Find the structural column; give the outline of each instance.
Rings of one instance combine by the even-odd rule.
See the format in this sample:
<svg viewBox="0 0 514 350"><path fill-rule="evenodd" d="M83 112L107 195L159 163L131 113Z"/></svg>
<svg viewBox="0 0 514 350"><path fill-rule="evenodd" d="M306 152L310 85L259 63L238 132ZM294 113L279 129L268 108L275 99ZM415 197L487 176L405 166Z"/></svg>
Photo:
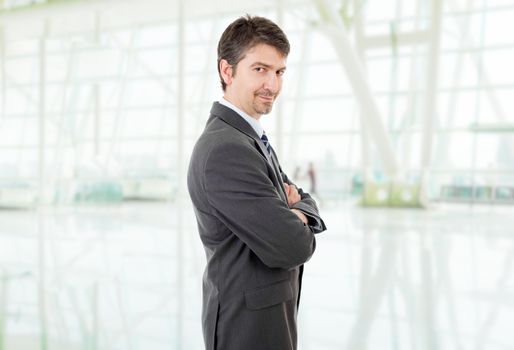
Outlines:
<svg viewBox="0 0 514 350"><path fill-rule="evenodd" d="M283 159L284 152L283 149L284 142L283 141L283 111L284 95L282 98L276 105L276 120L275 118L276 128L275 139L273 141L275 145L275 150L279 158L279 159ZM284 0L277 0L277 23L279 26L283 26L284 4Z"/></svg>
<svg viewBox="0 0 514 350"><path fill-rule="evenodd" d="M374 98L358 56L352 46L344 25L338 15L338 11L332 7L328 1L322 0L315 0L322 18L326 22L321 25L321 28L332 42L344 68L350 82L359 105L362 122L369 128L369 133L376 146L378 152L383 163L384 170L389 177L393 179L397 176L398 166L391 141L381 119L377 104Z"/></svg>
<svg viewBox="0 0 514 350"><path fill-rule="evenodd" d="M183 297L184 279L183 272L185 263L183 251L184 231L183 227L184 223L184 210L186 171L184 155L185 129L184 131L185 108L184 93L185 83L185 0L178 0L178 59L177 72L178 76L177 83L177 160L176 169L177 179L176 204L175 208L177 213L176 220L176 239L175 253L176 281L175 283L177 295L176 302L176 308L177 312L176 317L176 340L174 348L179 350L183 349L183 318L184 314L183 305L184 295Z"/></svg>
<svg viewBox="0 0 514 350"><path fill-rule="evenodd" d="M46 118L46 91L45 87L46 77L46 41L49 30L49 23L47 19L43 22L43 28L41 36L39 40L39 84L38 91L39 109L38 113L39 117L39 123L38 127L39 131L38 156L38 220L37 224L38 240L38 300L40 332L40 350L48 350L47 327L46 281L45 270L45 246L44 223L44 214L41 207L47 202L47 194L49 192L45 185L46 179L45 168L46 164L45 160L46 134L45 130Z"/></svg>
<svg viewBox="0 0 514 350"><path fill-rule="evenodd" d="M439 68L440 40L441 27L442 5L441 0L434 0L430 2L431 4L431 28L429 40L429 59L426 81L426 94L422 134L422 145L421 164L422 172L420 193L423 195L425 192L426 181L431 158L434 122L436 115L438 78Z"/></svg>
<svg viewBox="0 0 514 350"><path fill-rule="evenodd" d="M0 118L5 117L6 107L6 80L5 57L5 35L4 28L0 26L0 72L1 78L0 83L1 97L0 95L1 101L0 103L1 107L0 114ZM0 3L1 5L1 0Z"/></svg>

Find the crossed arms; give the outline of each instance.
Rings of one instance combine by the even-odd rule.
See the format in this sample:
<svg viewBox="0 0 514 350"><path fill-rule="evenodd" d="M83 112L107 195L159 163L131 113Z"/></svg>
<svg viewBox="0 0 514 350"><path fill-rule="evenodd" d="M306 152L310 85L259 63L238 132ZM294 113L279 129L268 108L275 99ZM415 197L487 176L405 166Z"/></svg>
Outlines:
<svg viewBox="0 0 514 350"><path fill-rule="evenodd" d="M250 145L233 142L226 142L214 146L210 151L205 163L203 184L206 196L214 215L235 235L240 239L269 267L292 268L305 263L313 254L315 247L314 233L322 232L325 228L314 201L310 196L294 186L284 173L281 174L283 182L287 185L286 190L289 203L285 203L280 197L267 172L266 160Z"/></svg>

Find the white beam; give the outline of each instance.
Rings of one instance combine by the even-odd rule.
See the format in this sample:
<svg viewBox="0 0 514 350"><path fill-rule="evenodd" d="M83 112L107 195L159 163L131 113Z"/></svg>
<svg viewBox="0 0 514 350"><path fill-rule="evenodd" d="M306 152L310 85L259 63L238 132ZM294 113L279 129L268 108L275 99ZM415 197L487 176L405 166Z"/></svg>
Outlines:
<svg viewBox="0 0 514 350"><path fill-rule="evenodd" d="M363 181L364 183L372 180L373 175L372 174L370 141L366 126L363 119L360 118L361 151L362 153L362 167ZM365 71L365 51L363 42L365 37L363 19L363 12L359 6L362 6L359 0L353 0L353 5L355 10L354 25L354 32L357 52L360 62L363 62L363 68ZM359 115L363 112L362 111L355 112Z"/></svg>
<svg viewBox="0 0 514 350"><path fill-rule="evenodd" d="M209 90L213 83L212 81L213 75L211 74L212 62L216 62L217 58L216 56L217 36L219 32L218 28L219 28L220 19L216 18L212 25L208 42L209 47L206 51L205 59L200 79L199 77L200 83L198 89L199 93L195 94L196 102L200 105L208 100L207 95ZM204 127L206 122L205 118L206 112L203 108L199 108L194 118L194 124L195 136L198 137ZM216 74L216 85L219 85L219 81ZM165 117L168 118L167 114Z"/></svg>
<svg viewBox="0 0 514 350"><path fill-rule="evenodd" d="M483 84L481 85L485 87L494 85L490 81L489 76L487 73L487 67L484 66L480 57L483 51L479 50L480 51L470 51L469 56L472 60L479 75L480 73ZM488 98L496 117L498 117L500 122L504 122L508 121L505 111L493 89L487 88L486 90ZM474 42L470 35L469 26L470 18L466 16L463 25L457 25L460 31L461 41L460 48L471 48L475 46ZM453 1L447 2L455 13L459 11L457 4ZM471 7L471 1L467 1L465 11L469 11Z"/></svg>
<svg viewBox="0 0 514 350"><path fill-rule="evenodd" d="M3 267L0 271L0 350L6 350L5 344L5 340L7 335L6 328L6 321L8 313L8 304L7 300L8 284L8 277Z"/></svg>
<svg viewBox="0 0 514 350"><path fill-rule="evenodd" d="M101 135L101 131L100 126L101 126L100 119L101 112L100 111L100 103L101 105L100 96L100 87L98 83L94 83L92 89L93 87L93 92L94 124L94 136L93 134L94 142L94 156L99 157L101 153L100 146Z"/></svg>
<svg viewBox="0 0 514 350"><path fill-rule="evenodd" d="M176 342L174 348L178 350L183 350L184 330L183 321L184 315L184 295L183 291L184 281L184 235L184 219L186 171L184 152L185 134L184 122L185 118L185 96L184 92L185 88L186 54L186 33L185 10L185 0L178 0L178 32L178 51L177 64L178 68L177 91L176 95L177 101L177 152L176 175L177 184L176 201L178 208L176 212L177 236L175 250L177 259L180 263L176 264L176 276L177 296L176 300L177 306L177 315L176 334L175 338Z"/></svg>
<svg viewBox="0 0 514 350"><path fill-rule="evenodd" d="M46 134L45 129L46 125L46 92L45 88L46 78L46 39L48 31L48 20L45 20L44 30L39 40L39 51L38 84L38 201L41 205L45 200L45 168L46 164L45 160Z"/></svg>
<svg viewBox="0 0 514 350"><path fill-rule="evenodd" d="M38 314L39 318L40 346L41 350L48 350L48 333L47 335L48 323L47 303L46 290L47 281L46 274L46 264L45 229L44 210L39 206L37 215L38 247L38 261L37 292Z"/></svg>
<svg viewBox="0 0 514 350"><path fill-rule="evenodd" d="M1 103L0 118L5 116L6 106L6 80L5 57L5 39L4 28L0 25L0 73L1 77L0 77Z"/></svg>
<svg viewBox="0 0 514 350"><path fill-rule="evenodd" d="M457 60L455 68L453 72L452 87L449 93L448 104L446 115L442 115L436 121L439 128L442 120L452 120L453 117L457 108L461 83L463 67L464 67L463 62L465 57L464 50L467 46L466 40L460 40L459 43ZM436 150L435 159L444 160L448 158L448 143L452 133L442 133L438 135L438 146ZM460 30L463 37L469 31L471 16L459 16L456 24ZM473 0L468 0L466 3L466 10L471 9ZM453 3L453 1L449 1L450 7ZM471 56L474 57L473 53Z"/></svg>
<svg viewBox="0 0 514 350"><path fill-rule="evenodd" d="M397 33L393 36L394 35L381 35L367 36L363 38L363 45L366 49L375 48L380 48L384 47L389 48L393 46L409 46L426 43L430 37L430 32L426 30L416 30L411 32Z"/></svg>
<svg viewBox="0 0 514 350"><path fill-rule="evenodd" d="M420 51L419 45L412 48L412 53L409 65L409 84L407 96L407 105L403 116L402 117L402 124L405 128L400 129L398 138L403 137L405 141L401 150L401 154L402 168L405 170L411 170L413 164L411 160L416 148L412 144L413 134L404 130L412 127L415 124L414 121L416 117L416 104L419 98L418 76L417 71L419 56L418 52ZM417 29L421 24L420 22L421 14L421 4L416 2L415 17L418 20L414 23ZM424 43L428 42L428 37Z"/></svg>
<svg viewBox="0 0 514 350"><path fill-rule="evenodd" d="M351 44L345 27L341 19L337 15L337 10L333 8L326 0L316 0L315 2L322 17L325 22L320 25L320 29L324 31L334 47L345 70L359 104L363 126L369 128L369 133L376 147L384 166L385 173L392 178L396 177L398 170L398 166L391 141L381 119L378 107L358 56Z"/></svg>
<svg viewBox="0 0 514 350"><path fill-rule="evenodd" d="M48 350L48 340L47 327L48 321L46 291L46 273L45 269L46 265L45 240L45 229L44 214L42 210L42 204L46 202L45 166L46 128L46 92L45 88L46 78L46 40L48 33L49 21L46 19L43 26L44 29L39 40L39 69L38 94L39 108L38 112L39 116L38 125L39 132L38 143L38 202L39 206L37 215L38 241L38 270L37 289L38 311L40 338L40 350Z"/></svg>
<svg viewBox="0 0 514 350"><path fill-rule="evenodd" d="M421 156L421 166L422 170L421 185L423 190L425 185L429 167L431 160L434 123L436 119L436 113L439 64L441 27L442 15L442 4L441 0L433 0L431 3L431 24L429 48L428 66L426 80L426 95L424 111Z"/></svg>
<svg viewBox="0 0 514 350"><path fill-rule="evenodd" d="M6 78L4 78L5 82L4 83L6 89L8 85L10 87L8 88L12 88L15 90L21 95L24 97L27 103L30 103L36 106L36 109L39 105L39 101L38 98L33 96L29 90L32 88L32 84L29 88L22 87L20 83L19 85L13 78L12 80L11 76L7 73L6 69L3 76ZM22 85L27 86L27 83Z"/></svg>
<svg viewBox="0 0 514 350"><path fill-rule="evenodd" d="M275 127L276 131L274 141L275 147L274 147L280 160L284 154L283 149L283 104L281 99L276 105L275 110L276 110L275 117ZM277 20L277 24L282 28L284 13L284 0L277 0L276 5Z"/></svg>
<svg viewBox="0 0 514 350"><path fill-rule="evenodd" d="M127 81L129 80L130 71L133 67L135 54L134 49L139 28L132 28L132 30L129 47L124 51L126 60L125 65L123 65L123 55L120 60L120 78L118 82L119 89L119 93L117 97L117 102L114 126L112 129L112 141L111 141L104 161L105 161L104 167L109 171L109 162L116 158L116 153L124 119L126 116L124 113L124 105L127 104L126 97L126 91L129 85Z"/></svg>
<svg viewBox="0 0 514 350"><path fill-rule="evenodd" d="M498 123L486 123L474 124L470 125L470 130L475 132L490 133L514 133L514 123L507 123L509 122L503 123L499 122L501 123L496 122Z"/></svg>
<svg viewBox="0 0 514 350"><path fill-rule="evenodd" d="M101 137L100 122L100 111L101 107L100 94L100 84L97 82L93 84L94 124L94 156L99 158L100 154L100 141ZM95 26L94 39L95 45L99 46L101 42L100 38L101 36L101 16L99 12L95 12L94 19Z"/></svg>
<svg viewBox="0 0 514 350"><path fill-rule="evenodd" d="M186 38L185 27L185 19L184 2L183 0L179 0L178 9L179 13L178 28L178 50L177 63L178 69L177 73L178 77L177 82L176 98L177 104L177 170L178 192L179 195L185 193L184 180L185 182L184 149L184 136L185 132L184 128L185 112L185 96L184 92L185 88L185 66L186 62L185 57L186 44L185 43Z"/></svg>
<svg viewBox="0 0 514 350"><path fill-rule="evenodd" d="M298 68L297 79L294 103L293 116L291 120L290 130L292 135L289 140L289 154L290 164L295 167L300 165L298 163L298 155L297 138L300 134L302 128L304 104L305 99L304 96L305 79L308 68L307 62L310 52L309 50L311 38L310 33L311 27L306 25L303 29L301 43L302 41L300 58L297 66Z"/></svg>

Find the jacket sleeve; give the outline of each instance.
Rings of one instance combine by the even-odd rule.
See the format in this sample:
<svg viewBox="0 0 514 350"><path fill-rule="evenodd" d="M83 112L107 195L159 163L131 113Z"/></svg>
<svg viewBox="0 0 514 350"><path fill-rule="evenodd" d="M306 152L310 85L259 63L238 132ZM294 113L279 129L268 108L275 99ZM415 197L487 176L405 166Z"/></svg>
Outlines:
<svg viewBox="0 0 514 350"><path fill-rule="evenodd" d="M299 195L301 196L301 200L295 204L291 207L300 210L308 218L308 222L309 226L314 233L320 233L326 230L326 226L320 215L315 201L310 195L299 188L292 182L282 170L280 166L279 168L283 181L289 185L294 185L298 190Z"/></svg>
<svg viewBox="0 0 514 350"><path fill-rule="evenodd" d="M257 150L249 145L233 142L224 142L213 147L206 159L204 170L204 183L206 196L215 216L234 234L248 246L259 258L263 263L272 268L281 268L288 269L301 265L310 259L315 249L315 238L310 228L303 223L280 197L275 187L268 176L266 160L259 154Z"/></svg>

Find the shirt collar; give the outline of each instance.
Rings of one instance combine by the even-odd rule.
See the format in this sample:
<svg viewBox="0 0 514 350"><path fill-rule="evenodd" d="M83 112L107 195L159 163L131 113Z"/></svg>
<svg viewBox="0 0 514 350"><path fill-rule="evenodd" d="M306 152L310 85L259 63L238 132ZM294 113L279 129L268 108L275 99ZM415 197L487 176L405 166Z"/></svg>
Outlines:
<svg viewBox="0 0 514 350"><path fill-rule="evenodd" d="M264 132L263 128L259 121L246 113L228 101L223 97L219 100L219 103L233 110L239 115L253 128L257 135L261 138Z"/></svg>

